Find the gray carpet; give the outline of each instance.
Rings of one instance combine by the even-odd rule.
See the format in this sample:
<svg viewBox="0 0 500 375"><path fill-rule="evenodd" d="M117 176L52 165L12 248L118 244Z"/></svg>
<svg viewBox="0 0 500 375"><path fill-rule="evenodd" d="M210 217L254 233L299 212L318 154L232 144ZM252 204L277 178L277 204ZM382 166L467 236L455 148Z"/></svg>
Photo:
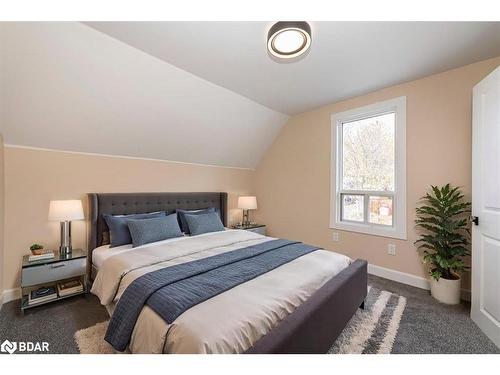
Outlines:
<svg viewBox="0 0 500 375"><path fill-rule="evenodd" d="M470 305L466 303L456 306L445 306L433 300L427 291L373 276L369 276L369 283L380 290L385 290L406 297L407 303L393 347L392 353L500 353L499 349L480 331L470 319L469 314ZM49 341L51 353L79 353L73 337L76 331L93 325L108 319L107 311L98 303L97 297L90 295L86 297L75 297L61 302L38 307L27 311L24 316L19 311L19 300L4 304L0 313L0 342L6 339L13 341Z"/></svg>
<svg viewBox="0 0 500 375"><path fill-rule="evenodd" d="M0 342L6 339L13 341L45 341L49 343L50 353L79 353L73 336L76 331L93 325L98 322L110 319L104 307L99 304L97 297L90 294L86 296L77 296L54 303L41 306L25 311L24 317L20 311L19 301L14 301L4 304L0 313Z"/></svg>
<svg viewBox="0 0 500 375"><path fill-rule="evenodd" d="M478 353L482 354L493 353L500 353L499 349L483 334L470 318L470 303L462 301L460 305L451 306L442 304L433 299L428 291L369 275L369 283L377 288L401 295L407 298L407 303L394 344L392 353L421 354L429 354Z"/></svg>

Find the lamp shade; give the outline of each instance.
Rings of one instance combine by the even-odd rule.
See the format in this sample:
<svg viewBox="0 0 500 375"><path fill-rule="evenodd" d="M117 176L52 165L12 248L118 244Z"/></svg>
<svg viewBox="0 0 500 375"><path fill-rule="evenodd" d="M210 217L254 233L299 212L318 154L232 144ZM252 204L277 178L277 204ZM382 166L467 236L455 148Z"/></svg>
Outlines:
<svg viewBox="0 0 500 375"><path fill-rule="evenodd" d="M248 210L252 210L257 209L257 201L255 196L240 196L238 199L238 208L241 209Z"/></svg>
<svg viewBox="0 0 500 375"><path fill-rule="evenodd" d="M58 222L77 220L83 220L84 218L83 209L81 200L50 200L48 219L51 221L60 221Z"/></svg>

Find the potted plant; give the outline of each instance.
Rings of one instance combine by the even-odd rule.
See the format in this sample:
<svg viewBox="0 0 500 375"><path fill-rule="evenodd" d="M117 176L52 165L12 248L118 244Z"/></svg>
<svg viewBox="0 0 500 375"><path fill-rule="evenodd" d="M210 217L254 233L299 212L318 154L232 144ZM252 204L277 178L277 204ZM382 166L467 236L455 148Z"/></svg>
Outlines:
<svg viewBox="0 0 500 375"><path fill-rule="evenodd" d="M469 218L471 202L464 201L464 196L458 187L452 187L448 184L442 187L431 186L432 191L421 198L421 205L416 208L416 226L425 231L415 243L422 252L424 263L429 264L431 292L432 296L442 303L451 304L459 304L460 298L461 272L469 267L464 264L464 257L469 256L470 235Z"/></svg>
<svg viewBox="0 0 500 375"><path fill-rule="evenodd" d="M32 245L31 244L30 249L33 255L38 255L42 254L44 247L41 245L36 243Z"/></svg>

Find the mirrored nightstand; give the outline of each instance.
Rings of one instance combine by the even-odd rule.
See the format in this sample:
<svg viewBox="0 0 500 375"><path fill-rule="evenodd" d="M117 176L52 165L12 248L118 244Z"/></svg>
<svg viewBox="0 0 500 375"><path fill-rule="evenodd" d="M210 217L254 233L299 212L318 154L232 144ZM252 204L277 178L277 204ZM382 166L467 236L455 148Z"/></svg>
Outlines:
<svg viewBox="0 0 500 375"><path fill-rule="evenodd" d="M87 252L81 249L73 249L70 254L61 254L56 251L54 258L33 261L29 262L29 255L25 255L23 259L21 277L21 290L22 294L21 305L22 312L26 309L78 295L87 293L86 286ZM50 298L50 293L46 296L37 300L30 298L30 294L34 291L55 288L56 295ZM71 288L72 284L77 284L77 280L84 288L75 287ZM67 290L60 290L57 284L67 286Z"/></svg>
<svg viewBox="0 0 500 375"><path fill-rule="evenodd" d="M234 229L239 229L251 231L265 236L266 234L266 225L260 224L252 224L243 226L238 224L231 227Z"/></svg>

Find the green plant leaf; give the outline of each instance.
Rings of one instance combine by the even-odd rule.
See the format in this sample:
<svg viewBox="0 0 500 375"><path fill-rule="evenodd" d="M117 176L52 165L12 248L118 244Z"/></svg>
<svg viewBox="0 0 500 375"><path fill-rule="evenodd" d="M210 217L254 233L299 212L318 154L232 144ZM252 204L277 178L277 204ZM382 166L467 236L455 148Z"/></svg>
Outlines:
<svg viewBox="0 0 500 375"><path fill-rule="evenodd" d="M467 267L464 262L464 258L470 255L470 223L467 216L470 212L471 203L464 201L464 196L459 187L452 187L449 183L441 187L432 185L430 190L420 200L416 212L415 226L421 231L421 235L414 243L418 250L422 250L422 258L425 263L431 264L431 276L437 279L441 277L452 278L454 273L458 273Z"/></svg>

